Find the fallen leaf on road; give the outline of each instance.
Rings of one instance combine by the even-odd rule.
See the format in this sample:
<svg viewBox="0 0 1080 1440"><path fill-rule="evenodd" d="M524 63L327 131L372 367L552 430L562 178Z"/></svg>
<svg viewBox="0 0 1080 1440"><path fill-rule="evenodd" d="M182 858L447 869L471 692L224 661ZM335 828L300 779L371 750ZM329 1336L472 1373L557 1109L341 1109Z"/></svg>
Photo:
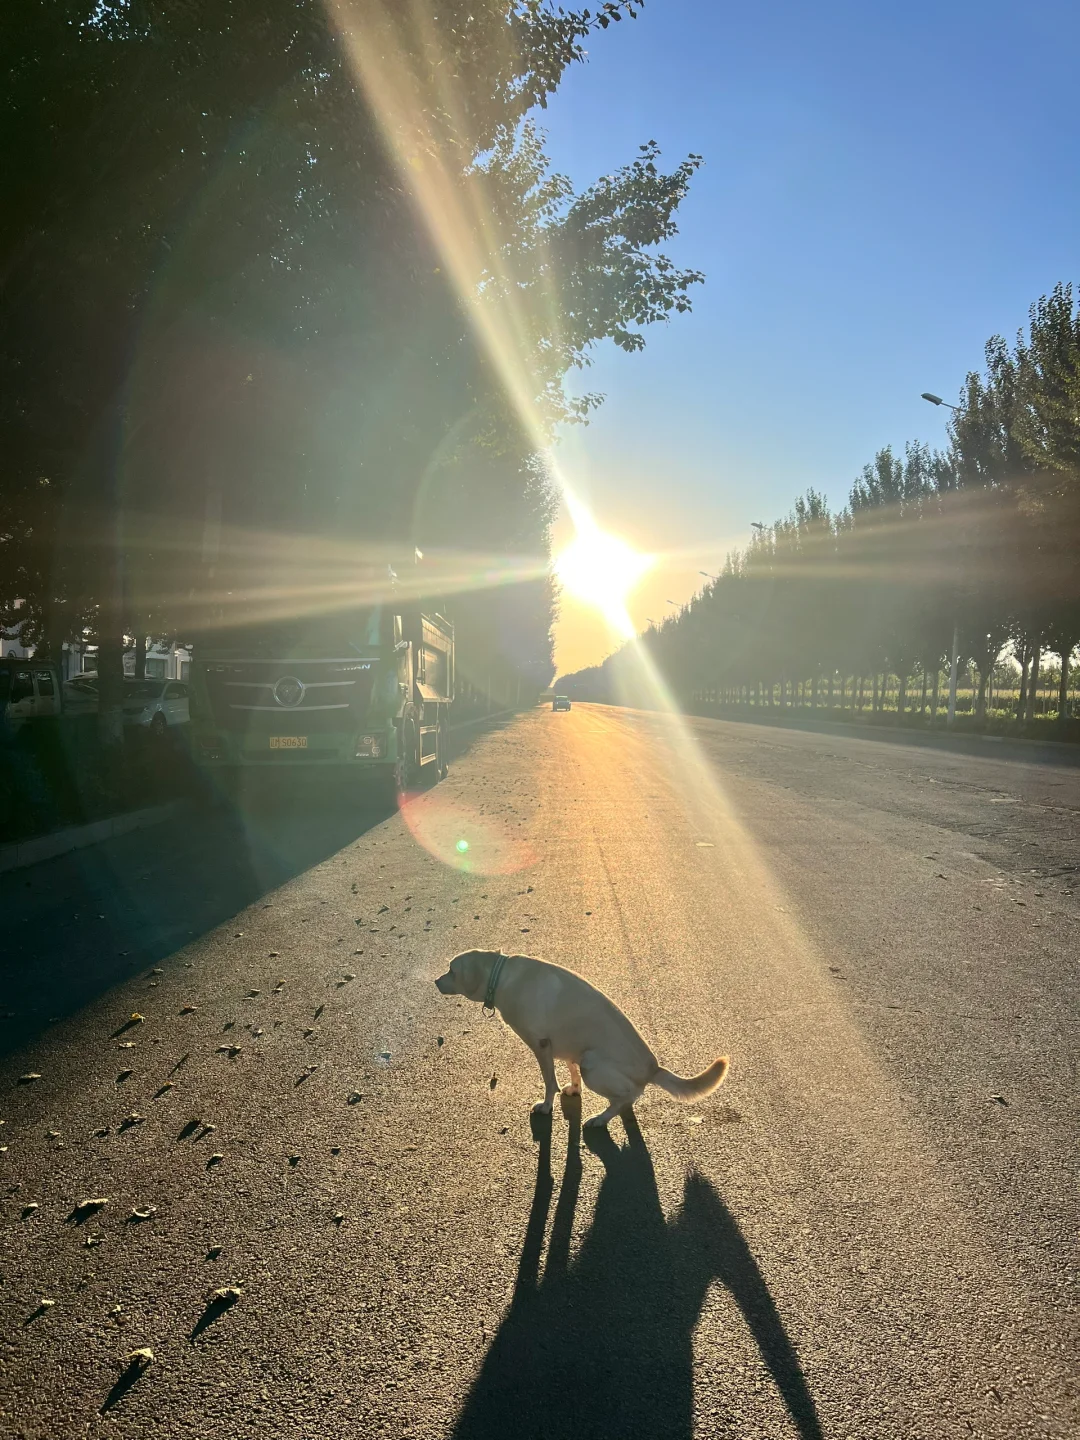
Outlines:
<svg viewBox="0 0 1080 1440"><path fill-rule="evenodd" d="M137 1222L145 1221L151 1219L157 1212L157 1207L152 1205L140 1208L135 1206L130 1213L129 1220Z"/></svg>
<svg viewBox="0 0 1080 1440"><path fill-rule="evenodd" d="M131 1351L127 1359L128 1368L144 1369L154 1362L155 1358L153 1350L148 1346Z"/></svg>
<svg viewBox="0 0 1080 1440"><path fill-rule="evenodd" d="M440 1048L445 1042L443 1036L437 1036L437 1044Z"/></svg>
<svg viewBox="0 0 1080 1440"><path fill-rule="evenodd" d="M148 973L155 975L159 975L164 973L164 969L161 967L155 967Z"/></svg>
<svg viewBox="0 0 1080 1440"><path fill-rule="evenodd" d="M210 1292L207 1297L207 1303L228 1306L234 1304L242 1297L242 1289L237 1286L227 1286L218 1288Z"/></svg>
<svg viewBox="0 0 1080 1440"><path fill-rule="evenodd" d="M496 1087L498 1082L497 1074L493 1073L490 1078L489 1085L489 1089L493 1091Z"/></svg>
<svg viewBox="0 0 1080 1440"><path fill-rule="evenodd" d="M121 1041L118 1046L118 1048L127 1049L136 1048L135 1042L129 1041Z"/></svg>
<svg viewBox="0 0 1080 1440"><path fill-rule="evenodd" d="M119 1130L123 1131L138 1125L144 1123L146 1117L138 1112L132 1112L120 1122Z"/></svg>
<svg viewBox="0 0 1080 1440"><path fill-rule="evenodd" d="M22 1085L34 1083L42 1078L40 1073L36 1072L29 1072L20 1076L17 1083Z"/></svg>
<svg viewBox="0 0 1080 1440"><path fill-rule="evenodd" d="M223 1252L223 1246L212 1246L208 1251L206 1257L207 1261L213 1261L218 1259Z"/></svg>
<svg viewBox="0 0 1080 1440"><path fill-rule="evenodd" d="M160 1098L169 1092L173 1088L175 1088L173 1081L167 1081L155 1092L154 1099Z"/></svg>
<svg viewBox="0 0 1080 1440"><path fill-rule="evenodd" d="M216 1048L216 1053L220 1053L227 1054L230 1058L234 1058L242 1052L242 1047L238 1045L222 1045Z"/></svg>
<svg viewBox="0 0 1080 1440"><path fill-rule="evenodd" d="M324 1011L325 1006L321 1003L315 1010L313 1018L318 1019Z"/></svg>
<svg viewBox="0 0 1080 1440"><path fill-rule="evenodd" d="M288 1158L290 1166L295 1167L300 1163L301 1157L300 1155L290 1155Z"/></svg>
<svg viewBox="0 0 1080 1440"><path fill-rule="evenodd" d="M186 1004L180 1008L179 1015L184 1015L194 1013L197 1011L198 1007L192 1004Z"/></svg>
<svg viewBox="0 0 1080 1440"><path fill-rule="evenodd" d="M348 1097L348 1104L354 1105L360 1102L363 1098L363 1094L357 1091L352 1091Z"/></svg>
<svg viewBox="0 0 1080 1440"><path fill-rule="evenodd" d="M209 1158L207 1164L208 1168L214 1166L223 1162L225 1156L221 1153L214 1153Z"/></svg>
<svg viewBox="0 0 1080 1440"><path fill-rule="evenodd" d="M109 1202L108 1197L87 1198L78 1202L68 1218L77 1222L81 1223L107 1206Z"/></svg>
<svg viewBox="0 0 1080 1440"><path fill-rule="evenodd" d="M276 950L272 950L268 952L269 958L279 958L280 952Z"/></svg>
<svg viewBox="0 0 1080 1440"><path fill-rule="evenodd" d="M999 1094L993 1094L989 1096L990 1100L999 1104L1007 1107L1009 1104L1008 1100L1003 1096Z"/></svg>
<svg viewBox="0 0 1080 1440"><path fill-rule="evenodd" d="M340 1226L346 1217L344 1212L336 1212L333 1218L333 1223Z"/></svg>
<svg viewBox="0 0 1080 1440"><path fill-rule="evenodd" d="M27 1202L22 1209L22 1218L27 1219L40 1208L38 1202Z"/></svg>
<svg viewBox="0 0 1080 1440"><path fill-rule="evenodd" d="M135 1072L131 1069L127 1068L118 1073L116 1079L116 1083L118 1084L122 1083L129 1078Z"/></svg>
<svg viewBox="0 0 1080 1440"><path fill-rule="evenodd" d="M259 996L262 992L258 989L253 989L248 991L248 998L254 998Z"/></svg>

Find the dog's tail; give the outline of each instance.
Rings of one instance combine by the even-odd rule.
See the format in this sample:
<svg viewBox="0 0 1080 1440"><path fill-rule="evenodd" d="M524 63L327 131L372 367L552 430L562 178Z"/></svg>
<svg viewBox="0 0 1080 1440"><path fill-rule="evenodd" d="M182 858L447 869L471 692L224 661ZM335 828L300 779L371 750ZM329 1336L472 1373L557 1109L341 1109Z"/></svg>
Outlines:
<svg viewBox="0 0 1080 1440"><path fill-rule="evenodd" d="M721 1085L725 1079L729 1068L729 1057L723 1056L718 1058L704 1071L693 1077L681 1077L660 1066L650 1081L680 1100L691 1101L709 1094Z"/></svg>

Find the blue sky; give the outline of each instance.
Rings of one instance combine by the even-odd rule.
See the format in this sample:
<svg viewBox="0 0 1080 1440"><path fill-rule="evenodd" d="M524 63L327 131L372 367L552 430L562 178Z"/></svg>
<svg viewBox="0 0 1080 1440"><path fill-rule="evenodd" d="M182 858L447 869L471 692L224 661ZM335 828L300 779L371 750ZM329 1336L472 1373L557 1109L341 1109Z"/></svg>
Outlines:
<svg viewBox="0 0 1080 1440"><path fill-rule="evenodd" d="M1080 106L1076 105L1080 7L1074 3L804 4L778 0L738 7L704 0L648 0L636 22L624 21L594 40L588 64L571 72L544 118L553 163L580 187L631 158L640 143L655 137L672 165L690 150L705 156L669 251L678 262L706 271L706 284L694 289L694 313L648 331L645 353L628 357L606 345L583 381L608 399L591 424L562 442L562 463L603 524L649 551L680 552L645 580L630 606L638 623L685 599L755 520L771 521L811 485L842 506L854 476L881 444L944 439L944 414L918 399L925 388L952 399L993 332L1016 333L1031 302L1061 280L1080 280ZM599 660L614 644L595 619L565 600L556 655L562 672Z"/></svg>

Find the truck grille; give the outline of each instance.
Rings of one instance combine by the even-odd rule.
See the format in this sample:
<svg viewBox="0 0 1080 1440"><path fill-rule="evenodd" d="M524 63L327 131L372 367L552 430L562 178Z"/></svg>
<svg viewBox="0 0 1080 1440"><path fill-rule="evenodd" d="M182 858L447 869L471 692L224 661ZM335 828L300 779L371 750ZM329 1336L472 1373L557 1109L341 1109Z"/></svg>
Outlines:
<svg viewBox="0 0 1080 1440"><path fill-rule="evenodd" d="M354 730L362 724L370 705L377 660L370 658L203 661L201 665L214 722L219 728L258 734L305 735Z"/></svg>

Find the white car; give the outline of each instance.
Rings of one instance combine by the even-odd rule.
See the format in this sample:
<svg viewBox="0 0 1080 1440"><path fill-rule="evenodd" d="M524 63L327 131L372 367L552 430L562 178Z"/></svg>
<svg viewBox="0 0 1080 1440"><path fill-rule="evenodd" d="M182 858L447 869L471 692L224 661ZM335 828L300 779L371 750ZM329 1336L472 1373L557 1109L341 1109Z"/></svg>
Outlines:
<svg viewBox="0 0 1080 1440"><path fill-rule="evenodd" d="M167 729L189 722L189 692L186 683L170 680L138 679L124 679L123 718L125 725L144 727L154 734L164 734Z"/></svg>

